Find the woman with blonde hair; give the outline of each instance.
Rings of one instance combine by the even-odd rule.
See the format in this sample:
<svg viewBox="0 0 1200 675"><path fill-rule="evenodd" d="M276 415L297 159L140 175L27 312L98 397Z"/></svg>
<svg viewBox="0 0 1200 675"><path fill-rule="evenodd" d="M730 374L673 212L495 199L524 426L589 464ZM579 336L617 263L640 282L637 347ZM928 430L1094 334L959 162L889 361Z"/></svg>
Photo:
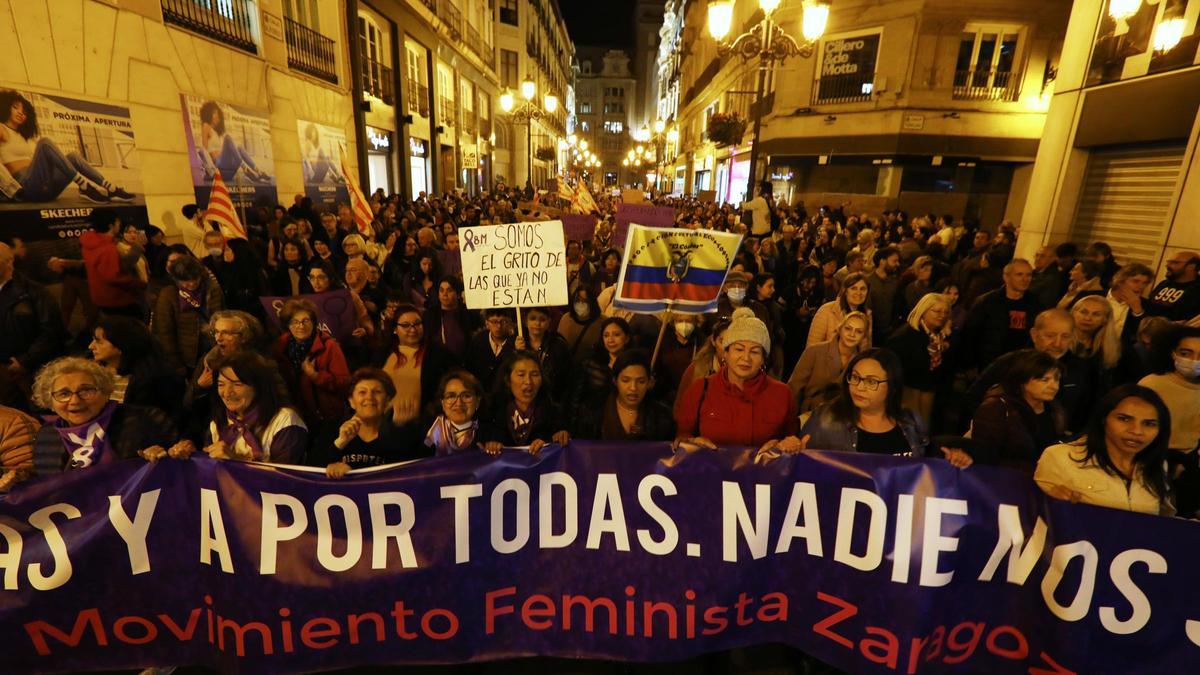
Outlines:
<svg viewBox="0 0 1200 675"><path fill-rule="evenodd" d="M1083 360L1096 360L1103 370L1108 370L1117 366L1122 354L1119 334L1113 330L1113 312L1111 304L1102 295L1081 296L1070 310L1075 322L1075 342L1072 352Z"/></svg>
<svg viewBox="0 0 1200 675"><path fill-rule="evenodd" d="M845 316L837 328L837 337L832 340L814 344L804 350L787 383L798 404L798 410L802 413L810 411L822 402L822 394L832 385L836 385L844 372L846 365L862 350L869 334L869 319L864 313L855 311Z"/></svg>
<svg viewBox="0 0 1200 675"><path fill-rule="evenodd" d="M902 392L903 407L917 411L925 420L930 421L934 411L934 402L937 395L952 378L954 367L951 348L952 344L951 299L944 294L928 293L920 298L908 316L906 324L895 330L888 341L888 345L896 354L900 361L905 377L905 386Z"/></svg>

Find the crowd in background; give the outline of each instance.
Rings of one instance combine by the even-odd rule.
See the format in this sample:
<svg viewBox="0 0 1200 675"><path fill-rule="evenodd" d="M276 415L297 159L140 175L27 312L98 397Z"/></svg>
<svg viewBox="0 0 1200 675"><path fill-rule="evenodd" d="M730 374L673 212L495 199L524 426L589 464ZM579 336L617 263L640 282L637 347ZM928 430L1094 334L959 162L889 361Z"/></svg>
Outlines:
<svg viewBox="0 0 1200 675"><path fill-rule="evenodd" d="M1105 242L1067 242L1039 248L1031 261L1015 257L1016 225L961 222L945 214L859 213L849 204L814 209L775 202L766 183L754 199L739 206L660 196L653 203L674 208L678 227L734 231L745 235L713 315L634 315L613 306L624 242L614 241L615 198L600 196L594 238L567 243L569 306L475 311L465 308L463 280L449 270L462 227L549 219L564 205L532 190L500 187L482 196L371 196L374 222L361 228L346 205L323 211L299 195L291 206L259 207L247 216L249 239L231 239L205 226L194 204L184 208L183 243L168 244L157 227L123 222L98 209L76 255L43 257L12 237L0 245L0 483L9 488L27 478L124 459L181 460L201 451L213 458L320 466L335 480L353 469L452 453L564 444L576 439L671 441L685 449L753 446L762 462L807 448L943 458L957 466L998 465L1025 472L1054 497L1137 511L1193 517L1200 506L1200 254L1170 251L1161 282L1147 265L1119 258ZM344 290L353 306L353 329L335 338L311 297ZM287 298L264 309L262 297Z"/></svg>

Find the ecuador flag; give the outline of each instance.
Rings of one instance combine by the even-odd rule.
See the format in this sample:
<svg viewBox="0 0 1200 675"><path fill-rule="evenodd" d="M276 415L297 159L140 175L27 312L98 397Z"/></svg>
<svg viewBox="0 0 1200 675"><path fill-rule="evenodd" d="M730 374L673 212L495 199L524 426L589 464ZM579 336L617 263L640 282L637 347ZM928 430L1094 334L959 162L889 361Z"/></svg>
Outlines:
<svg viewBox="0 0 1200 675"><path fill-rule="evenodd" d="M629 226L624 257L618 280L614 301L618 308L639 313L655 313L669 309L677 312L697 314L715 312L725 277L740 246L741 235L714 231L670 228L650 228L635 224Z"/></svg>

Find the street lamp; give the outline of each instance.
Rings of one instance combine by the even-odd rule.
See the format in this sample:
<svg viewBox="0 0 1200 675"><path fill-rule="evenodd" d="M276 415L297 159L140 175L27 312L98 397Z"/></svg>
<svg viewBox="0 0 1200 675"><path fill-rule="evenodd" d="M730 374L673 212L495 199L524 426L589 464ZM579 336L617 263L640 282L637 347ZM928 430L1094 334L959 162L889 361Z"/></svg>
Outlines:
<svg viewBox="0 0 1200 675"><path fill-rule="evenodd" d="M825 32L829 14L829 5L813 0L805 0L800 25L802 41L797 41L772 17L782 0L757 0L764 17L747 32L727 40L732 27L735 0L711 0L708 6L708 21L709 33L717 42L722 56L733 52L746 61L758 58L758 73L754 112L753 136L746 199L752 198L755 180L762 120L762 104L767 73L779 64L794 56L806 58L813 54L816 43ZM1118 2L1128 0L1112 0Z"/></svg>
<svg viewBox="0 0 1200 675"><path fill-rule="evenodd" d="M520 95L525 100L518 104L511 92L507 91L500 96L500 104L503 111L517 124L527 125L527 179L532 185L532 164L533 160L532 139L532 125L535 120L541 120L555 113L558 108L558 98L550 93L545 94L540 105L534 102L537 91L536 83L530 79L526 79L520 85Z"/></svg>
<svg viewBox="0 0 1200 675"><path fill-rule="evenodd" d="M660 118L655 120L652 135L649 125L643 125L638 140L652 144L656 150L655 155L659 162L664 161L666 154L665 144L668 142L673 144L678 141L678 130L674 128L667 130L667 122ZM655 187L661 191L661 184L662 176L661 165L656 164L656 176Z"/></svg>

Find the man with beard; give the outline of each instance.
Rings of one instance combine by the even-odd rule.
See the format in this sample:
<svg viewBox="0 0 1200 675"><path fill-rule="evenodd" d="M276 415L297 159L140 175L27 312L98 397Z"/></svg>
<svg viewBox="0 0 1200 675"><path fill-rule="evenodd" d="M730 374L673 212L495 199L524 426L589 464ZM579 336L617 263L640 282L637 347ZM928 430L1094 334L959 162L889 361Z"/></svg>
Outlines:
<svg viewBox="0 0 1200 675"><path fill-rule="evenodd" d="M891 246L876 250L873 261L874 268L867 277L873 313L873 340L876 345L886 344L886 340L895 326L897 317L897 309L896 298L899 286L898 276L901 263L901 256L899 250Z"/></svg>
<svg viewBox="0 0 1200 675"><path fill-rule="evenodd" d="M1166 261L1166 279L1158 284L1151 293L1145 307L1148 314L1162 316L1174 321L1187 321L1200 314L1200 254L1192 251L1179 251Z"/></svg>

